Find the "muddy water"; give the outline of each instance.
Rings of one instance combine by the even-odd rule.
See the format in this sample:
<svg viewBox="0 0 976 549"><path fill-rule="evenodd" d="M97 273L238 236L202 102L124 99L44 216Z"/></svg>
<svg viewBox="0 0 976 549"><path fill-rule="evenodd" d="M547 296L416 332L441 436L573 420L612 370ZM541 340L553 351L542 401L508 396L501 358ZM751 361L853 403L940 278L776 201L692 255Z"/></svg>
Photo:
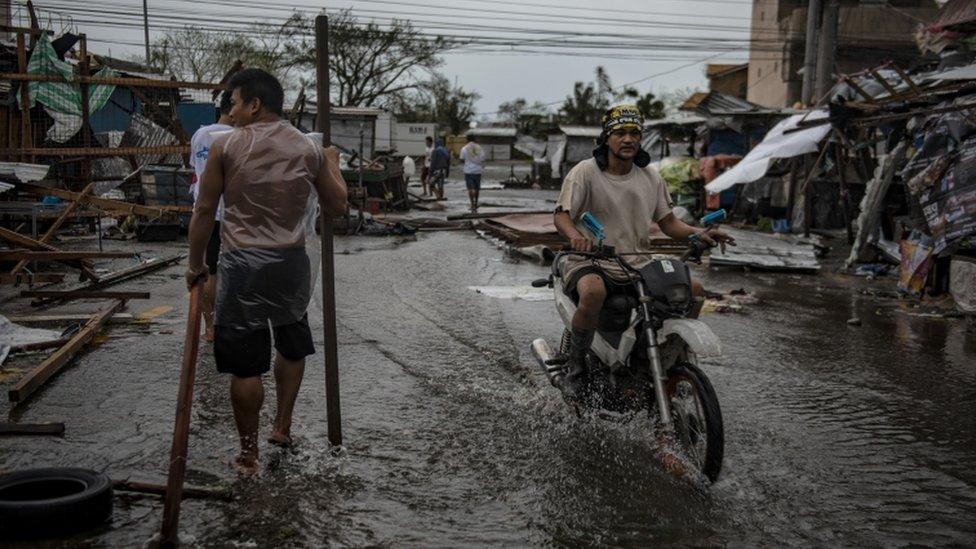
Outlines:
<svg viewBox="0 0 976 549"><path fill-rule="evenodd" d="M184 539L198 545L564 546L731 545L811 546L972 545L976 542L976 416L976 339L959 322L921 317L914 310L876 303L843 282L828 277L702 272L707 286L718 291L744 287L761 299L742 314L704 317L725 343L725 357L702 365L718 391L726 424L726 461L721 479L704 494L670 478L651 458L650 427L639 420L621 424L570 417L534 365L527 346L537 336L555 339L561 329L551 303L501 300L474 293L466 287L523 285L546 272L541 266L508 260L488 243L471 234L441 232L399 246L386 239L346 238L337 242L337 277L345 452L335 457L327 451L321 355L311 361L296 412L297 449L286 451L263 447L265 468L255 481L237 482L223 462L236 450L225 380L214 373L212 353L202 351L190 451L190 481L197 484L226 483L241 494L236 503L185 502L182 526ZM179 309L148 328L116 327L111 338L61 375L21 413L25 421L64 420L69 427L66 439L4 439L0 444L0 469L75 464L142 479L163 480L173 411L185 290L165 273L148 282ZM155 498L119 498L111 526L67 542L125 547L145 540L157 529L162 505ZM492 201L519 202L527 193L496 193ZM312 310L313 333L321 334L321 310ZM270 377L265 424L273 411ZM858 329L844 322L855 314L864 320Z"/></svg>

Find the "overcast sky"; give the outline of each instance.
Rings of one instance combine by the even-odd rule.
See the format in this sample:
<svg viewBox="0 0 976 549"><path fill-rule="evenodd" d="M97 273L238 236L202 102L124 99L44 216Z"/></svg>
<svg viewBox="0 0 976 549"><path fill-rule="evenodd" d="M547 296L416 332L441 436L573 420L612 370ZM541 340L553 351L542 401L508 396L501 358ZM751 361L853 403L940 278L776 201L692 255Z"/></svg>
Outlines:
<svg viewBox="0 0 976 549"><path fill-rule="evenodd" d="M477 105L480 113L492 113L503 102L519 97L546 103L562 101L577 80L592 81L595 67L603 64L615 85L633 82L640 91L660 91L707 85L703 73L706 62L745 62L751 5L750 0L604 0L585 2L581 0L337 0L297 0L285 3L256 0L148 0L151 38L164 32L159 26L208 25L223 18L243 27L246 21L269 21L286 16L290 7L311 11L321 7L332 9L350 7L359 19L409 18L424 32L487 38L503 44L474 46L446 54L441 72L465 88L475 90L482 96ZM44 24L57 30L68 21L89 35L91 51L120 57L143 53L142 0L35 0ZM582 41L599 43L598 49L580 47ZM22 11L23 0L15 0L14 11Z"/></svg>

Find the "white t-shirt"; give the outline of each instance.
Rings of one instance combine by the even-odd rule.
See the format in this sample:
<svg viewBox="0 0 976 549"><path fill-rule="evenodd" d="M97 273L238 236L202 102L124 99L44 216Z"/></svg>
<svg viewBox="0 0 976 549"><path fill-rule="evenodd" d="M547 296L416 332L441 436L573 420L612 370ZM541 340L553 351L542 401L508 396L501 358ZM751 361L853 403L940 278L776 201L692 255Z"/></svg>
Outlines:
<svg viewBox="0 0 976 549"><path fill-rule="evenodd" d="M461 150L458 157L464 161L463 173L468 174L482 174L485 160L485 153L483 148L475 142L468 142Z"/></svg>
<svg viewBox="0 0 976 549"><path fill-rule="evenodd" d="M415 161L409 156L404 156L402 163L404 178L414 177L416 169Z"/></svg>
<svg viewBox="0 0 976 549"><path fill-rule="evenodd" d="M193 168L196 176L195 180L191 186L191 192L195 204L199 194L199 185L204 171L210 148L216 136L222 132L230 131L234 127L224 124L216 123L200 127L192 136L190 146L190 164ZM214 217L218 222L221 218L221 212L223 208L223 203L221 198L221 202Z"/></svg>
<svg viewBox="0 0 976 549"><path fill-rule="evenodd" d="M424 158L423 167L429 169L430 165L431 157L434 147L432 146L427 146L425 149L425 154Z"/></svg>

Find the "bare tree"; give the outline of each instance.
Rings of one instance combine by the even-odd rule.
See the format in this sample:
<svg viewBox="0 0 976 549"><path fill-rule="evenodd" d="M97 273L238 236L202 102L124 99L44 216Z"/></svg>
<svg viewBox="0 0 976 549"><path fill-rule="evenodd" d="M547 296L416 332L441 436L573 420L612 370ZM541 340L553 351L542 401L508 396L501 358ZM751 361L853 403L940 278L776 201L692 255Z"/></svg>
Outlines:
<svg viewBox="0 0 976 549"><path fill-rule="evenodd" d="M340 105L377 106L394 96L419 88L428 82L433 71L442 64L439 54L454 46L440 37L430 38L422 36L407 20L394 20L388 27L382 28L374 22L360 24L347 9L330 15L329 23L330 39L330 66L336 103ZM314 66L314 51L308 39L291 42L288 47L294 66L310 69ZM302 34L310 37L314 21L297 13L294 19L306 30Z"/></svg>

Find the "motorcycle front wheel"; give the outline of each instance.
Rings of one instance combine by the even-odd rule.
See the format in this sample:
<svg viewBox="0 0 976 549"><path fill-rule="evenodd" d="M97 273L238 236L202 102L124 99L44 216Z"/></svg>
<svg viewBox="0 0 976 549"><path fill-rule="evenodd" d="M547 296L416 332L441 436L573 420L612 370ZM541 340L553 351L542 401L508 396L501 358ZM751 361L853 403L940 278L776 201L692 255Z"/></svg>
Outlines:
<svg viewBox="0 0 976 549"><path fill-rule="evenodd" d="M724 433L721 412L716 394L706 375L694 364L685 362L676 364L667 371L666 391L670 401L671 411L676 439L681 449L686 455L710 481L714 482L718 478L722 465L724 449Z"/></svg>

